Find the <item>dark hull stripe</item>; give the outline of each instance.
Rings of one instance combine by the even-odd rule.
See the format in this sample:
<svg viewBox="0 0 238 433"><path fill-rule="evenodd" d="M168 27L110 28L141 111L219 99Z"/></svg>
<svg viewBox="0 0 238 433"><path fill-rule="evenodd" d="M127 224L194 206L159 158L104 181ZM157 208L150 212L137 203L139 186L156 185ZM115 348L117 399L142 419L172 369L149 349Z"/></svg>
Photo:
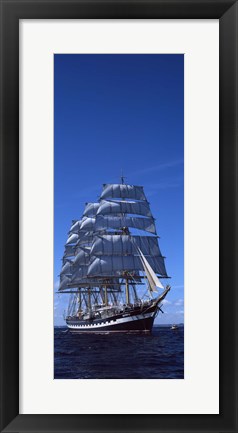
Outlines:
<svg viewBox="0 0 238 433"><path fill-rule="evenodd" d="M148 317L150 318L138 319L140 320L127 321L123 323L119 323L112 326L109 323L108 326L105 326L102 328L99 327L94 329L80 328L70 328L70 332L79 333L106 333L119 332L128 333L132 332L137 333L150 333L152 329L154 318L155 317Z"/></svg>

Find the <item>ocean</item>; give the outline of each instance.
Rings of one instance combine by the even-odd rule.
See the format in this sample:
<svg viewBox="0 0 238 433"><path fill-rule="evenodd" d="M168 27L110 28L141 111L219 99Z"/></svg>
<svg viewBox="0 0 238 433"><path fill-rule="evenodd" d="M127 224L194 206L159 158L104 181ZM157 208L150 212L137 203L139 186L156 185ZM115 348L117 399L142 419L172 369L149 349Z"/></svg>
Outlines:
<svg viewBox="0 0 238 433"><path fill-rule="evenodd" d="M65 327L55 327L54 332L54 379L184 379L184 329L181 324L177 330L171 330L169 326L158 326L154 325L152 335L118 334L114 335L110 334L105 335L101 334L73 334Z"/></svg>

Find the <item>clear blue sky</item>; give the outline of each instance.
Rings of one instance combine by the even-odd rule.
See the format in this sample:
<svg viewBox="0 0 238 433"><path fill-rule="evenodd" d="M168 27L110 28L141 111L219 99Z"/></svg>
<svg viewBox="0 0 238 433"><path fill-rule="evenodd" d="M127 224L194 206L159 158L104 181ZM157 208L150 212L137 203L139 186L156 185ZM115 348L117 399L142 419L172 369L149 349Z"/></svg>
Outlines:
<svg viewBox="0 0 238 433"><path fill-rule="evenodd" d="M66 238L72 219L79 219L86 203L97 200L103 183L119 183L122 168L128 184L144 185L144 190L151 207L152 213L156 220L157 231L160 236L160 245L163 255L167 256L166 265L172 288L163 307L165 314L159 314L155 323L183 323L184 251L184 68L184 55L66 55L56 54L54 58L54 220L54 278L56 290ZM55 325L63 325L63 310L67 308L68 295L55 295Z"/></svg>

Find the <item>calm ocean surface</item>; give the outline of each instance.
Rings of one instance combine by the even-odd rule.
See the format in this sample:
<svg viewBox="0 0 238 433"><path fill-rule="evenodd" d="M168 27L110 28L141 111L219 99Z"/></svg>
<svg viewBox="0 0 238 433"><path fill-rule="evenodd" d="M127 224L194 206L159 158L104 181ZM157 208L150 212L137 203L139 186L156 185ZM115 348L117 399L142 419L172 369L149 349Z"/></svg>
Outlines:
<svg viewBox="0 0 238 433"><path fill-rule="evenodd" d="M55 379L154 379L182 379L184 376L184 329L181 325L178 330L172 331L170 327L154 326L152 335L139 335L111 334L105 335L101 334L97 335L89 334L72 334L65 328L55 328L55 356L54 375Z"/></svg>

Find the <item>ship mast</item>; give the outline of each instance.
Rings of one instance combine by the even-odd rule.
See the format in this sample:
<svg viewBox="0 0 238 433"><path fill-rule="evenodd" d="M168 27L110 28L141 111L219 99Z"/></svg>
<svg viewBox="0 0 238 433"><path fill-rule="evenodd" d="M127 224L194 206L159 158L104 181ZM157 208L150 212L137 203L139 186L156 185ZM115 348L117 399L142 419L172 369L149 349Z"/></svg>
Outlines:
<svg viewBox="0 0 238 433"><path fill-rule="evenodd" d="M126 304L129 305L130 303L130 294L129 279L127 275L125 277L125 286ZM130 235L130 233L128 227L122 227L122 234L126 235ZM124 185L125 185L125 177L123 174L123 170L121 170L121 184ZM122 213L122 218L125 219L125 213ZM137 287L133 286L134 291L136 294L136 288ZM125 198L123 198L122 199L125 203ZM137 293L136 296L137 298Z"/></svg>
<svg viewBox="0 0 238 433"><path fill-rule="evenodd" d="M121 184L124 185L125 183L125 178L123 174L123 170L121 170Z"/></svg>
<svg viewBox="0 0 238 433"><path fill-rule="evenodd" d="M82 310L82 299L81 288L79 288L78 299L78 310L77 312L78 316L79 316Z"/></svg>
<svg viewBox="0 0 238 433"><path fill-rule="evenodd" d="M88 308L90 312L92 307L91 304L91 291L89 286L88 291Z"/></svg>
<svg viewBox="0 0 238 433"><path fill-rule="evenodd" d="M126 289L126 304L130 304L130 295L129 288L128 277L125 277Z"/></svg>
<svg viewBox="0 0 238 433"><path fill-rule="evenodd" d="M108 306L108 298L107 285L105 285L105 292L104 290L105 298L105 306Z"/></svg>

